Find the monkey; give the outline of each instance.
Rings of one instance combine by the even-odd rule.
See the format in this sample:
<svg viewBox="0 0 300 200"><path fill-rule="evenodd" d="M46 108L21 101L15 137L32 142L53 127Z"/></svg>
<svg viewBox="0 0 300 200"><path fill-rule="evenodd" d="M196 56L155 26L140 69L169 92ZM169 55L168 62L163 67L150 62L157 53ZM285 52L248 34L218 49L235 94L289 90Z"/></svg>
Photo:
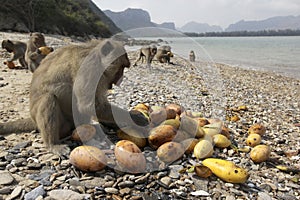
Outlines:
<svg viewBox="0 0 300 200"><path fill-rule="evenodd" d="M106 96L107 92L114 84L118 85L121 83L125 68L130 68L130 63L127 54L122 44L111 39L101 39L78 45L73 44L59 48L42 60L41 64L33 74L30 89L30 112L31 118L7 123L0 123L0 135L8 133L33 130L38 129L41 134L45 146L52 152L58 154L66 154L68 151L65 145L60 144L60 139L69 136L77 123L85 124L94 116L92 110L95 109L97 118L100 123L104 122L113 123L119 125L130 125L147 126L149 122L147 118L141 113L133 110L127 111L109 103Z"/></svg>
<svg viewBox="0 0 300 200"><path fill-rule="evenodd" d="M164 45L164 46L159 47L157 51L156 57L159 62L161 63L165 63L172 64L172 62L170 62L170 58L174 56L172 52L171 51L171 47L169 46Z"/></svg>
<svg viewBox="0 0 300 200"><path fill-rule="evenodd" d="M23 42L19 41L7 40L3 40L2 43L2 48L7 50L10 53L12 53L11 57L3 64L11 63L16 60L18 60L21 65L21 67L26 69L28 68L27 64L25 60L25 54L27 46L27 44Z"/></svg>
<svg viewBox="0 0 300 200"><path fill-rule="evenodd" d="M142 64L143 62L144 56L147 63L147 66L150 67L151 65L151 63L153 59L157 52L157 49L156 45L152 44L152 45L142 47L139 52L139 54L138 58L134 64L133 66L137 66L137 62L141 59L142 59Z"/></svg>
<svg viewBox="0 0 300 200"><path fill-rule="evenodd" d="M191 50L189 54L189 59L191 62L195 62L195 54L193 50Z"/></svg>
<svg viewBox="0 0 300 200"><path fill-rule="evenodd" d="M27 41L27 46L25 54L25 59L28 65L29 70L33 73L38 67L39 66L41 61L45 58L47 54L45 54L38 48L42 47L46 47L45 39L44 35L38 32L34 32L36 33L30 33L30 36L28 42ZM50 47L47 47L50 49L51 53L54 49Z"/></svg>

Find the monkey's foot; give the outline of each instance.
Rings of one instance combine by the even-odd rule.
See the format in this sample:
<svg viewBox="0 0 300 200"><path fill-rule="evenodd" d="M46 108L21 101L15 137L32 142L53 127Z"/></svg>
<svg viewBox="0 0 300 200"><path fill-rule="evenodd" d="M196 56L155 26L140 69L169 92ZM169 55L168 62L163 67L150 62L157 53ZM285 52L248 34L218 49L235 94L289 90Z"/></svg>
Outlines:
<svg viewBox="0 0 300 200"><path fill-rule="evenodd" d="M50 147L50 150L51 152L60 156L68 156L70 153L70 149L68 145L54 145Z"/></svg>

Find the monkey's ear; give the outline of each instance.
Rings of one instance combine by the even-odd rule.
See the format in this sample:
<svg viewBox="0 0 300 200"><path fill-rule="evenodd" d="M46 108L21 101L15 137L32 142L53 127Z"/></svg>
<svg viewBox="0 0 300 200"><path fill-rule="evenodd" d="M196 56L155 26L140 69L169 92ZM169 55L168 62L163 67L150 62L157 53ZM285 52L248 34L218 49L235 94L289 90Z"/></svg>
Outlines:
<svg viewBox="0 0 300 200"><path fill-rule="evenodd" d="M108 41L106 41L106 42L103 46L101 50L101 53L105 56L106 56L114 49L112 44Z"/></svg>
<svg viewBox="0 0 300 200"><path fill-rule="evenodd" d="M14 44L13 43L11 40L7 40L7 44L8 43Z"/></svg>

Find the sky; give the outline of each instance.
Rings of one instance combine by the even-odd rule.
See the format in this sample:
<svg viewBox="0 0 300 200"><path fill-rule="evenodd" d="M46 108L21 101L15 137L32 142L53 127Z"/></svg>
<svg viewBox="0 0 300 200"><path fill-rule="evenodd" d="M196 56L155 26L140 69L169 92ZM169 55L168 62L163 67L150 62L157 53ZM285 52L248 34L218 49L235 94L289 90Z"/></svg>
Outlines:
<svg viewBox="0 0 300 200"><path fill-rule="evenodd" d="M92 0L101 10L123 11L128 8L140 8L149 12L152 22L158 23L169 22L174 22L177 28L191 21L202 23L207 23L211 25L218 25L223 28L227 28L231 24L235 23L241 20L261 20L276 16L300 15L300 0Z"/></svg>

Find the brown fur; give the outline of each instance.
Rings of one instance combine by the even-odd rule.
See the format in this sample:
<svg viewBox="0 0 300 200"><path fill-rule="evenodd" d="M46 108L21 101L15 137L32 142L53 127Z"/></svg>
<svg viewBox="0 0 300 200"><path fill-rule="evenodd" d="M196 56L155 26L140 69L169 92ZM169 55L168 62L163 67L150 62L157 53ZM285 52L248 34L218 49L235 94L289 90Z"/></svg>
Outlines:
<svg viewBox="0 0 300 200"><path fill-rule="evenodd" d="M46 45L44 35L40 33L36 32L34 33L30 33L30 37L27 43L27 47L25 55L25 59L28 65L29 70L32 72L34 72L39 66L41 62L46 56L47 55L42 54L42 52L38 49L41 47L45 47ZM53 49L52 50L53 52Z"/></svg>
<svg viewBox="0 0 300 200"><path fill-rule="evenodd" d="M162 63L169 63L170 65L171 61L170 63L170 58L173 57L173 53L171 51L171 47L169 46L164 46L166 45L159 47L157 51L156 57L159 62Z"/></svg>
<svg viewBox="0 0 300 200"><path fill-rule="evenodd" d="M25 60L25 56L26 48L27 47L26 43L20 41L4 40L2 42L2 48L7 50L8 52L12 53L11 57L7 60L8 63L12 62L16 60L18 60L22 67L27 69L27 64Z"/></svg>
<svg viewBox="0 0 300 200"><path fill-rule="evenodd" d="M140 124L146 125L148 121L141 113L129 112L110 104L106 97L107 91L122 78L124 69L129 67L130 63L124 48L120 43L110 40L103 40L99 41L95 41L82 45L72 45L63 47L48 55L41 63L38 69L33 74L30 90L30 112L33 123L29 123L28 126L37 127L41 133L44 143L53 153L65 153L63 145L59 145L60 139L70 135L76 124L88 123L93 115L93 109L96 109L96 114L99 122L103 122L114 123L120 125L134 125L132 119L136 122L140 122ZM3 124L0 124L0 135L3 131ZM73 116L79 116L77 119Z"/></svg>
<svg viewBox="0 0 300 200"><path fill-rule="evenodd" d="M150 67L152 61L157 52L157 47L155 45L151 45L149 46L145 46L140 49L138 58L135 63L134 66L137 66L137 62L141 60L142 58L142 64L144 59L145 58L147 65L148 66Z"/></svg>

